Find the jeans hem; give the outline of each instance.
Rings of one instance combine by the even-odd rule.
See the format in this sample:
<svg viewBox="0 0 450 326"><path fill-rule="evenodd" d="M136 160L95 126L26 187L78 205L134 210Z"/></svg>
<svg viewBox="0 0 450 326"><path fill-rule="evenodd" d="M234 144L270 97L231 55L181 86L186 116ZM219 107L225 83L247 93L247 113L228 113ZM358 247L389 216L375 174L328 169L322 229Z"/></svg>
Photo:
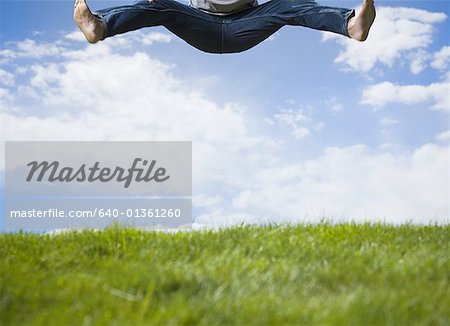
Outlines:
<svg viewBox="0 0 450 326"><path fill-rule="evenodd" d="M349 36L348 28L349 20L354 17L355 17L356 14L354 9L352 9L346 14L345 25L344 27L343 25L343 31L342 35L347 36L349 38L351 38L350 34Z"/></svg>

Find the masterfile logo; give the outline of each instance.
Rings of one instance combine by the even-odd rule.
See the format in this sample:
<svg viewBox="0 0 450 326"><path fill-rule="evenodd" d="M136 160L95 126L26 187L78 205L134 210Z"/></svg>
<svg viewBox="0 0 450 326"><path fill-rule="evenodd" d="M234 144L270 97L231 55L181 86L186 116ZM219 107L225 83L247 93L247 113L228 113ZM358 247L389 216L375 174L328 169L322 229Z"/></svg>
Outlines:
<svg viewBox="0 0 450 326"><path fill-rule="evenodd" d="M101 228L116 222L127 225L151 228L185 228L191 226L192 215L192 142L31 142L9 141L5 143L6 155L6 192L6 228L44 229L92 227Z"/></svg>
<svg viewBox="0 0 450 326"><path fill-rule="evenodd" d="M36 142L13 142L7 141L6 146L6 194L11 196L20 195L52 195L83 196L88 195L107 196L112 195L131 196L192 196L192 142L166 142L162 141L148 142L68 142L64 141Z"/></svg>
<svg viewBox="0 0 450 326"><path fill-rule="evenodd" d="M155 168L156 160L149 161L141 158L135 158L130 168L116 167L112 169L108 167L100 167L100 162L96 161L92 167L87 167L87 164L82 164L79 168L65 167L60 167L60 163L57 161L50 162L46 161L39 162L33 161L26 165L30 167L30 171L26 179L27 182L31 182L37 173L36 181L41 182L45 177L50 182L104 182L109 182L114 179L118 182L124 182L124 187L128 188L132 181L141 182L163 182L171 177L166 174L166 170L163 166ZM139 163L146 168L138 168Z"/></svg>

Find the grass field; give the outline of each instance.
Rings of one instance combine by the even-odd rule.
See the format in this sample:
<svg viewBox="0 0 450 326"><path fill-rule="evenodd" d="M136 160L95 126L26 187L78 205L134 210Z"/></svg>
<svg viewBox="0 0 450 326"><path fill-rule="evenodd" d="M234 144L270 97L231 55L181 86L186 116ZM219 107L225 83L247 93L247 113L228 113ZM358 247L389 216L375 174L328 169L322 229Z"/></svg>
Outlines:
<svg viewBox="0 0 450 326"><path fill-rule="evenodd" d="M0 234L0 325L38 324L45 325L197 325L300 325L450 325L450 261L449 256L450 226L399 226L348 224L338 225L320 224L311 226L277 227L243 227L212 231L191 232L171 234L114 228L99 232L72 232L58 235Z"/></svg>

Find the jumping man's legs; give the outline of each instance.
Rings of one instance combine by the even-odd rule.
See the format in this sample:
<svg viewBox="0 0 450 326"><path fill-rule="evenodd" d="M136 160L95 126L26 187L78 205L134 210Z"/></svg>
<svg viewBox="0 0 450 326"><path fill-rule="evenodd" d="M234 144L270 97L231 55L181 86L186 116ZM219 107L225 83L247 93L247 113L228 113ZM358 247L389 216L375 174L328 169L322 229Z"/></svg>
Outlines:
<svg viewBox="0 0 450 326"><path fill-rule="evenodd" d="M373 0L364 0L360 10L355 17L354 10L321 6L312 0L273 0L256 7L234 14L222 16L212 15L172 0L139 0L130 5L114 7L98 11L93 15L84 0L76 0L74 15L74 19L89 43L95 43L107 37L146 27L162 25L195 47L203 51L216 53L233 52L239 52L250 48L262 41L284 25L298 25L338 33L363 42L367 37L375 16L375 9Z"/></svg>

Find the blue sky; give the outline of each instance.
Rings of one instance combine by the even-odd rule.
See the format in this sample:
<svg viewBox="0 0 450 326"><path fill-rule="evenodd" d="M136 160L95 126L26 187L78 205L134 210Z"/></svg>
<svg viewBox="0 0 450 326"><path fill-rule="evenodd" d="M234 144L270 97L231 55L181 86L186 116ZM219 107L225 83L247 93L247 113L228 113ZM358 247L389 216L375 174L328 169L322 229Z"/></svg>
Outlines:
<svg viewBox="0 0 450 326"><path fill-rule="evenodd" d="M2 140L192 140L194 148L194 216L196 224L219 225L243 222L316 221L324 217L339 221L381 220L391 222L412 222L449 221L449 78L450 54L449 1L377 1L378 15L368 42L361 44L341 37L297 27L285 27L268 40L245 53L229 55L210 55L192 48L162 28L147 29L111 39L94 46L83 43L72 20L73 3L65 1L1 1L0 6L0 104ZM124 1L90 1L92 10L128 3ZM358 7L357 1L321 1L327 6Z"/></svg>

